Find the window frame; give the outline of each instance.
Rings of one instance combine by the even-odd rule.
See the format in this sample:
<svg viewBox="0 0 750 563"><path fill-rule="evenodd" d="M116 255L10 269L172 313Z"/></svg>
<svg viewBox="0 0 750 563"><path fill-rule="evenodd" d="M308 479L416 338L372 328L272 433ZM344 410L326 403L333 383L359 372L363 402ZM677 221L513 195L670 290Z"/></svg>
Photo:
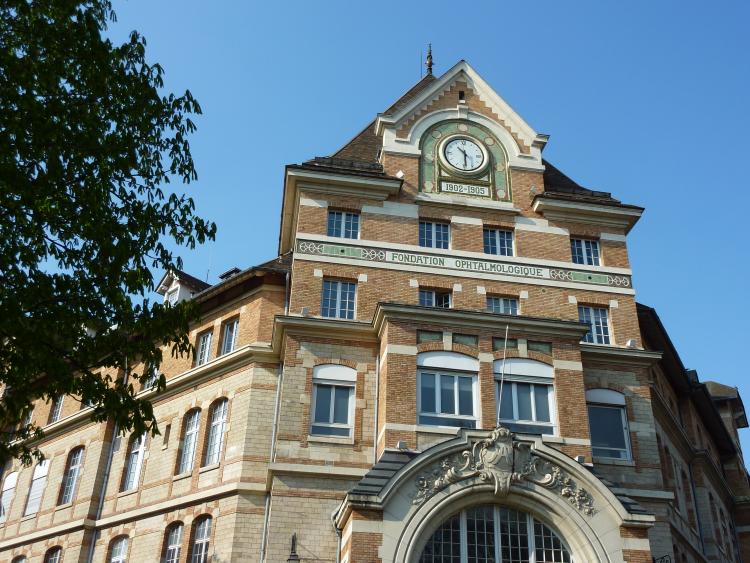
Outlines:
<svg viewBox="0 0 750 563"><path fill-rule="evenodd" d="M34 468L24 509L23 515L24 517L37 514L41 508L46 487L46 483L49 472L50 460L47 459L38 463ZM36 505L34 510L31 512L31 506L32 499ZM38 495L34 494L38 491Z"/></svg>
<svg viewBox="0 0 750 563"><path fill-rule="evenodd" d="M62 546L54 546L46 551L44 558L44 563L61 563L62 559Z"/></svg>
<svg viewBox="0 0 750 563"><path fill-rule="evenodd" d="M322 285L320 313L322 317L329 318L347 320L356 320L357 316L357 282L348 280L334 279L324 279ZM335 315L327 314L331 312L330 308L325 308L326 300L326 292L327 284L336 284L334 307ZM349 309L343 310L342 305L343 284L353 286L352 306L351 311Z"/></svg>
<svg viewBox="0 0 750 563"><path fill-rule="evenodd" d="M616 448L608 446L594 446L593 441L593 434L591 447L593 459L606 460L616 460L630 462L634 461L633 456L626 402L624 394L608 389L595 388L586 390L586 406L589 428L591 428L591 416L589 407L606 408L619 410L622 424L621 429L623 433L625 448ZM595 449L615 450L620 451L625 453L625 457L616 457L609 455L603 455L594 453ZM677 482L680 478L679 474L674 476L675 486L678 486Z"/></svg>
<svg viewBox="0 0 750 563"><path fill-rule="evenodd" d="M487 295L486 298L487 311L496 314L500 314L512 316L520 316L520 302L518 298L499 295ZM506 301L514 305L510 307L512 312L507 312L503 310L496 311L490 304L490 300L498 300L504 306ZM515 306L515 312L512 311ZM502 310L505 307L501 307Z"/></svg>
<svg viewBox="0 0 750 563"><path fill-rule="evenodd" d="M574 264L592 266L601 266L601 247L598 239L579 237L570 237L571 253L571 260ZM575 247L580 245L580 249Z"/></svg>
<svg viewBox="0 0 750 563"><path fill-rule="evenodd" d="M557 436L559 431L554 370L553 366L528 358L507 358L503 368L503 359L493 361L493 378L495 382L496 420L497 424L505 426L520 433L538 434L534 432L529 432L520 427L530 427L542 430L547 428L551 432L539 432L540 435L546 435ZM518 383L531 385L530 394L530 403L533 419L529 420L518 418L519 409L518 404L517 387ZM536 420L536 387L544 385L548 388L547 401L550 422ZM513 402L513 419L500 418L501 399L500 394L501 374L503 386L510 385ZM519 430L514 430L514 426L518 426Z"/></svg>
<svg viewBox="0 0 750 563"><path fill-rule="evenodd" d="M58 506L65 504L72 503L76 493L78 483L80 479L83 468L85 450L84 446L77 446L71 450L68 456L60 487L60 492L58 498Z"/></svg>
<svg viewBox="0 0 750 563"><path fill-rule="evenodd" d="M49 425L54 423L60 420L62 415L62 411L64 400L65 394L59 394L51 401L50 410L47 423Z"/></svg>
<svg viewBox="0 0 750 563"><path fill-rule="evenodd" d="M353 435L355 418L356 394L356 385L357 373L355 369L337 364L320 364L313 368L312 382L313 388L312 399L309 420L310 418L309 432L311 436L332 438L351 439ZM329 422L319 422L315 420L316 409L318 400L318 386L332 386L329 417ZM335 402L335 388L344 388L348 389L347 420L346 424L334 422ZM349 430L346 435L316 432L314 427L329 428L341 428Z"/></svg>
<svg viewBox="0 0 750 563"><path fill-rule="evenodd" d="M443 250L451 249L451 241L452 237L451 228L451 224L447 222L437 221L426 219L420 219L418 229L418 238L419 246L423 248L431 248ZM438 246L438 236L437 227L438 225L446 229L446 233L441 233L441 242L443 239L443 234L447 235L445 242L445 246ZM426 236L429 230L429 238Z"/></svg>
<svg viewBox="0 0 750 563"><path fill-rule="evenodd" d="M232 352L236 349L236 345L239 328L239 317L234 317L222 323L221 338L220 356L228 354ZM231 326L231 340L227 340L229 336L228 332ZM227 344L229 341L229 347Z"/></svg>
<svg viewBox="0 0 750 563"><path fill-rule="evenodd" d="M213 517L210 515L202 515L195 519L192 525L190 543L188 557L188 563L208 563L210 559L211 535L213 531ZM206 537L198 537L198 533L202 531L200 527L206 522L208 522L208 529L206 533ZM200 553L195 552L198 545L205 546L205 550L201 549Z"/></svg>
<svg viewBox="0 0 750 563"><path fill-rule="evenodd" d="M453 304L452 291L448 290L439 289L419 288L419 306L447 309L453 308ZM438 295L445 297L447 297L448 305L447 307L437 304ZM432 304L424 304L422 297L425 294L431 294Z"/></svg>
<svg viewBox="0 0 750 563"><path fill-rule="evenodd" d="M361 221L360 213L356 211L343 210L337 209L329 209L326 222L326 234L330 237L347 239L352 240L358 240L360 237ZM332 225L332 215L340 215L340 219L337 226L335 218ZM356 231L353 231L351 227L353 222L356 222ZM346 236L351 234L355 236Z"/></svg>
<svg viewBox="0 0 750 563"><path fill-rule="evenodd" d="M126 458L121 481L120 492L134 491L139 488L141 476L143 472L147 440L147 435L145 432L140 435L133 434L129 440L126 452Z"/></svg>
<svg viewBox="0 0 750 563"><path fill-rule="evenodd" d="M180 475L192 472L195 466L196 454L198 450L198 444L200 433L202 412L200 408L192 408L183 416L182 431L175 474ZM188 451L185 447L188 437L190 437L190 455L188 456ZM195 418L195 427L190 426L193 415ZM185 461L189 459L189 466Z"/></svg>
<svg viewBox="0 0 750 563"><path fill-rule="evenodd" d="M515 232L511 229L496 227L483 227L483 250L485 254L496 256L516 256L515 241ZM509 253L502 251L508 248L507 242L507 238L510 238ZM493 244L496 252L491 252ZM500 233L504 233L503 237L500 236Z"/></svg>
<svg viewBox="0 0 750 563"><path fill-rule="evenodd" d="M166 527L164 537L164 544L161 559L162 563L180 563L182 551L182 545L184 537L184 525L182 521L176 521L171 523ZM172 535L174 531L179 531L176 543L175 544Z"/></svg>
<svg viewBox="0 0 750 563"><path fill-rule="evenodd" d="M120 535L111 540L107 559L108 563L126 563L130 546L130 539L128 535ZM117 555L115 555L115 549L119 547L124 541L124 552Z"/></svg>
<svg viewBox="0 0 750 563"><path fill-rule="evenodd" d="M179 296L179 291L180 287L176 286L168 290L165 294L165 303L170 304L168 305L173 306L177 303Z"/></svg>
<svg viewBox="0 0 750 563"><path fill-rule="evenodd" d="M598 305L594 305L578 304L579 322L583 323L589 326L589 330L583 337L581 341L583 343L605 345L612 345L612 332L609 317L609 308ZM602 319L595 319L597 312L600 316L603 311L605 323L600 325L595 324ZM601 329L601 334L596 331L598 325Z"/></svg>
<svg viewBox="0 0 750 563"><path fill-rule="evenodd" d="M421 366L417 371L417 425L422 426L428 426L440 428L465 428L476 429L480 423L479 408L479 382L478 373L453 369ZM459 379L462 377L471 379L472 405L472 415L460 415L459 394ZM422 378L426 375L433 375L435 379L435 412L423 411ZM454 413L442 413L442 377L453 377L453 395ZM441 424L436 424L422 420L422 417L428 417L440 420L459 420L473 423L473 425Z"/></svg>
<svg viewBox="0 0 750 563"><path fill-rule="evenodd" d="M207 364L211 360L211 350L213 333L213 329L206 330L198 334L197 338L198 344L196 347L195 365L196 367Z"/></svg>
<svg viewBox="0 0 750 563"><path fill-rule="evenodd" d="M205 467L218 464L222 461L225 442L229 411L229 400L225 397L214 400L209 408L208 413L205 448L201 466ZM221 418L216 419L217 413L221 412Z"/></svg>
<svg viewBox="0 0 750 563"><path fill-rule="evenodd" d="M0 523L5 522L12 506L13 500L14 500L19 472L14 470L6 475L2 483L2 488L0 491ZM10 481L13 484L9 484Z"/></svg>

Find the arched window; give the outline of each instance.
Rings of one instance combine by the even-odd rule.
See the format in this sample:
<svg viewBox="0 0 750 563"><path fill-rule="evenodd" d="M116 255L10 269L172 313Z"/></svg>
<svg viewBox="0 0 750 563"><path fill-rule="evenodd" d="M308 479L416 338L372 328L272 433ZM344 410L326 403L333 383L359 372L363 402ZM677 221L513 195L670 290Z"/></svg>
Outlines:
<svg viewBox="0 0 750 563"><path fill-rule="evenodd" d="M76 486L80 476L83 461L84 447L77 447L70 452L67 462L61 486L58 504L64 504L72 502L75 492Z"/></svg>
<svg viewBox="0 0 750 563"><path fill-rule="evenodd" d="M223 398L214 402L209 411L209 422L208 435L205 452L203 465L206 466L218 463L220 459L224 442L228 404L227 398Z"/></svg>
<svg viewBox="0 0 750 563"><path fill-rule="evenodd" d="M25 556L21 555L14 558L13 558L11 563L27 563L27 559Z"/></svg>
<svg viewBox="0 0 750 563"><path fill-rule="evenodd" d="M190 550L189 563L207 563L209 560L209 553L212 518L209 516L201 516L194 522L192 530L192 540Z"/></svg>
<svg viewBox="0 0 750 563"><path fill-rule="evenodd" d="M331 364L314 366L313 371L313 399L311 413L311 434L331 436L350 437L353 429L354 409L354 394L357 375L356 370L346 366Z"/></svg>
<svg viewBox="0 0 750 563"><path fill-rule="evenodd" d="M125 468L121 484L121 491L125 491L132 490L138 487L145 452L146 438L146 434L131 436L127 453Z"/></svg>
<svg viewBox="0 0 750 563"><path fill-rule="evenodd" d="M181 549L184 527L181 522L174 522L167 527L165 535L163 554L163 563L179 563L180 561Z"/></svg>
<svg viewBox="0 0 750 563"><path fill-rule="evenodd" d="M624 394L608 389L591 389L586 392L586 397L593 455L595 457L631 460L632 458L625 399ZM676 477L675 482L680 478Z"/></svg>
<svg viewBox="0 0 750 563"><path fill-rule="evenodd" d="M44 460L35 466L24 513L24 516L32 515L37 513L40 507L48 473L49 467L49 460Z"/></svg>
<svg viewBox="0 0 750 563"><path fill-rule="evenodd" d="M180 449L176 474L186 473L192 471L194 465L196 449L200 425L200 419L201 413L200 409L193 409L187 413L183 419L182 437L180 445Z"/></svg>
<svg viewBox="0 0 750 563"><path fill-rule="evenodd" d="M476 428L478 419L479 406L478 401L478 380L479 362L475 358L454 352L440 351L419 353L417 357L418 374L417 397L418 423L428 425Z"/></svg>
<svg viewBox="0 0 750 563"><path fill-rule="evenodd" d="M419 560L420 563L527 563L531 561L538 563L570 563L571 557L568 550L556 533L543 523L528 514L504 507L493 505L481 505L455 514L442 523L426 543Z"/></svg>
<svg viewBox="0 0 750 563"><path fill-rule="evenodd" d="M113 540L110 545L110 554L108 559L108 563L127 563L128 547L129 540L127 536L120 536Z"/></svg>
<svg viewBox="0 0 750 563"><path fill-rule="evenodd" d="M555 434L554 370L551 365L525 358L511 358L504 360L496 360L493 364L493 370L496 383L497 411L497 422L515 432L534 434Z"/></svg>
<svg viewBox="0 0 750 563"><path fill-rule="evenodd" d="M0 494L0 522L4 522L7 518L14 497L18 476L18 472L10 472L5 478L2 485L2 491Z"/></svg>
<svg viewBox="0 0 750 563"><path fill-rule="evenodd" d="M62 549L59 545L48 550L46 554L45 553L44 563L62 563Z"/></svg>

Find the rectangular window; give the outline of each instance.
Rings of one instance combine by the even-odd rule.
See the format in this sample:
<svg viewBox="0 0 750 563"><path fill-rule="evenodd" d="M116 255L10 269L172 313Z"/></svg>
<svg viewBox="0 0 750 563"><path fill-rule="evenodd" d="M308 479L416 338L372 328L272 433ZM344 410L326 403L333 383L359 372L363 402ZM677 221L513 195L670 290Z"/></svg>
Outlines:
<svg viewBox="0 0 750 563"><path fill-rule="evenodd" d="M627 460L631 459L629 445L627 418L624 407L594 404L588 404L588 416L591 435L592 451L594 457L601 457ZM679 475L675 475L675 482L679 481Z"/></svg>
<svg viewBox="0 0 750 563"><path fill-rule="evenodd" d="M210 351L212 339L212 332L208 331L210 332L205 332L198 337L198 342L196 358L196 365L199 366L204 364L208 362L210 358Z"/></svg>
<svg viewBox="0 0 750 563"><path fill-rule="evenodd" d="M330 436L350 437L352 429L353 393L354 389L353 385L341 385L338 381L336 385L331 384L315 383L313 391L313 419L311 427L311 434Z"/></svg>
<svg viewBox="0 0 750 563"><path fill-rule="evenodd" d="M126 459L126 465L125 472L122 484L121 491L127 491L132 490L138 487L145 452L146 438L145 432L144 434L132 438L130 442L130 447Z"/></svg>
<svg viewBox="0 0 750 563"><path fill-rule="evenodd" d="M61 418L64 396L65 395L57 395L53 401L51 406L48 421L48 425L58 421Z"/></svg>
<svg viewBox="0 0 750 563"><path fill-rule="evenodd" d="M514 298L497 297L487 296L487 309L489 312L508 315L518 315L519 311L518 300Z"/></svg>
<svg viewBox="0 0 750 563"><path fill-rule="evenodd" d="M552 384L509 379L506 377L503 382L497 381L498 413L498 422L512 430L518 432L534 434L554 434L554 426L552 421L553 399L553 388Z"/></svg>
<svg viewBox="0 0 750 563"><path fill-rule="evenodd" d="M323 289L321 311L321 315L324 317L348 319L354 319L355 309L356 283L350 282L325 280L323 283Z"/></svg>
<svg viewBox="0 0 750 563"><path fill-rule="evenodd" d="M179 290L179 287L175 287L167 292L165 299L165 300L169 305L174 306L177 302Z"/></svg>
<svg viewBox="0 0 750 563"><path fill-rule="evenodd" d="M493 337L493 351L501 351L506 349L506 343L504 337ZM518 340L514 338L515 339L507 338L507 349L518 349Z"/></svg>
<svg viewBox="0 0 750 563"><path fill-rule="evenodd" d="M478 337L475 335L460 334L454 333L452 337L453 344L460 344L472 347L478 347Z"/></svg>
<svg viewBox="0 0 750 563"><path fill-rule="evenodd" d="M445 249L449 249L450 232L450 228L448 224L425 221L419 221L419 245L423 247Z"/></svg>
<svg viewBox="0 0 750 563"><path fill-rule="evenodd" d="M234 319L223 324L223 329L221 355L227 354L231 352L235 349L238 330L238 319Z"/></svg>
<svg viewBox="0 0 750 563"><path fill-rule="evenodd" d="M550 355L551 355L552 351L552 347L551 343L545 342L533 341L529 340L527 343L527 349L530 351L535 351Z"/></svg>
<svg viewBox="0 0 750 563"><path fill-rule="evenodd" d="M35 514L39 511L46 483L47 476L49 468L49 460L44 460L35 467L33 472L32 479L24 512L24 516Z"/></svg>
<svg viewBox="0 0 750 563"><path fill-rule="evenodd" d="M354 239L359 239L359 214L354 212L332 211L328 211L327 236Z"/></svg>
<svg viewBox="0 0 750 563"><path fill-rule="evenodd" d="M225 437L226 422L227 416L228 402L225 398L214 404L211 412L210 425L208 429L208 436L206 448L206 453L204 461L204 466L212 465L220 461L223 446Z"/></svg>
<svg viewBox="0 0 750 563"><path fill-rule="evenodd" d="M484 248L484 252L488 254L507 256L513 256L513 232L509 230L494 229L490 228L485 228L483 232Z"/></svg>
<svg viewBox="0 0 750 563"><path fill-rule="evenodd" d="M418 424L476 428L477 423L475 409L475 376L428 371L420 371L418 375L419 380L418 407Z"/></svg>
<svg viewBox="0 0 750 563"><path fill-rule="evenodd" d="M444 308L451 308L451 295L450 291L444 290L431 290L419 289L419 304L422 306Z"/></svg>
<svg viewBox="0 0 750 563"><path fill-rule="evenodd" d="M417 344L428 342L438 341L442 341L443 337L443 332L435 331L417 330Z"/></svg>
<svg viewBox="0 0 750 563"><path fill-rule="evenodd" d="M178 475L192 471L194 462L200 422L201 410L191 410L185 417L182 444L180 450L180 459L177 471Z"/></svg>
<svg viewBox="0 0 750 563"><path fill-rule="evenodd" d="M65 504L72 501L76 487L80 474L83 458L84 449L80 447L71 452L63 478L60 497L58 504Z"/></svg>
<svg viewBox="0 0 750 563"><path fill-rule="evenodd" d="M598 266L600 265L599 243L595 240L583 239L571 239L571 249L572 259L574 263L579 264Z"/></svg>
<svg viewBox="0 0 750 563"><path fill-rule="evenodd" d="M605 308L594 307L578 305L579 317L579 321L588 325L589 330L584 337L583 342L602 344L610 344L610 338L608 322L608 310Z"/></svg>

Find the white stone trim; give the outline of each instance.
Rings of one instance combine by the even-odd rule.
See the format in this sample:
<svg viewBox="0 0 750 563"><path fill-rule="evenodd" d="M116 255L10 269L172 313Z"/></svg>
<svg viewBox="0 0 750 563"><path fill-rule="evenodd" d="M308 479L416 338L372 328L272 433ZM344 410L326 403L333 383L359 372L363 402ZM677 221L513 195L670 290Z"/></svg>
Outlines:
<svg viewBox="0 0 750 563"><path fill-rule="evenodd" d="M364 205L361 209L361 213L376 214L416 219L419 217L419 206L414 204L400 203L398 202L384 201L382 206L370 205Z"/></svg>
<svg viewBox="0 0 750 563"><path fill-rule="evenodd" d="M553 360L553 367L556 369L560 369L576 371L583 371L583 366L582 362L578 361L558 360Z"/></svg>
<svg viewBox="0 0 750 563"><path fill-rule="evenodd" d="M407 345L391 344L387 344L385 348L385 354L393 354L406 355L417 356L418 351L416 346Z"/></svg>
<svg viewBox="0 0 750 563"><path fill-rule="evenodd" d="M413 278L409 280L409 286L413 288L419 288L420 286L418 280Z"/></svg>
<svg viewBox="0 0 750 563"><path fill-rule="evenodd" d="M527 290L521 290L519 293L519 299L527 299L529 298L529 294Z"/></svg>
<svg viewBox="0 0 750 563"><path fill-rule="evenodd" d="M310 198L302 196L300 199L300 205L305 206L323 208L328 208L328 201L319 199Z"/></svg>
<svg viewBox="0 0 750 563"><path fill-rule="evenodd" d="M599 238L603 241L607 241L626 242L627 238L626 235L619 234L613 233L601 232Z"/></svg>
<svg viewBox="0 0 750 563"><path fill-rule="evenodd" d="M313 270L313 276L318 278L322 278L323 277L323 273L322 269L317 269L317 268Z"/></svg>
<svg viewBox="0 0 750 563"><path fill-rule="evenodd" d="M589 402L612 405L625 406L625 397L622 393L609 389L596 388L586 390L586 401ZM634 423L629 423L632 430Z"/></svg>
<svg viewBox="0 0 750 563"><path fill-rule="evenodd" d="M438 369L449 369L474 373L478 373L479 369L479 361L471 356L454 352L442 351L430 351L417 354L417 366Z"/></svg>
<svg viewBox="0 0 750 563"><path fill-rule="evenodd" d="M323 364L313 367L313 380L326 380L337 381L356 382L357 376L357 371L350 367L337 364Z"/></svg>
<svg viewBox="0 0 750 563"><path fill-rule="evenodd" d="M569 295L568 298L568 303L571 304L575 305L577 304L577 300L576 296L572 295Z"/></svg>
<svg viewBox="0 0 750 563"><path fill-rule="evenodd" d="M505 376L511 376L515 375L550 379L554 379L554 371L552 366L536 360L524 358L507 358L506 360L498 359L493 362L493 373L498 374L502 371L504 362L504 372Z"/></svg>
<svg viewBox="0 0 750 563"><path fill-rule="evenodd" d="M358 276L358 282L365 283L368 281L368 275L365 273L360 273Z"/></svg>
<svg viewBox="0 0 750 563"><path fill-rule="evenodd" d="M455 215L451 217L451 223L472 225L476 225L483 226L483 219L479 218L460 216Z"/></svg>
<svg viewBox="0 0 750 563"><path fill-rule="evenodd" d="M515 229L519 231L528 231L565 236L569 236L570 234L569 230L562 228L549 226L549 221L545 219L541 219L522 216L517 216L515 219Z"/></svg>

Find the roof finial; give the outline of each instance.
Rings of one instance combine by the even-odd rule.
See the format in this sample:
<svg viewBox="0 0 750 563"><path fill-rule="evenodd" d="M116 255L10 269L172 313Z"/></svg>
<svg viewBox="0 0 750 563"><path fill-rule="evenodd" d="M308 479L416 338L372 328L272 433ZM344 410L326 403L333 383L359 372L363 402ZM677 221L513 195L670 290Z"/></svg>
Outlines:
<svg viewBox="0 0 750 563"><path fill-rule="evenodd" d="M433 74L433 61L431 44L432 43L428 44L428 50L426 62L427 72L428 76Z"/></svg>

